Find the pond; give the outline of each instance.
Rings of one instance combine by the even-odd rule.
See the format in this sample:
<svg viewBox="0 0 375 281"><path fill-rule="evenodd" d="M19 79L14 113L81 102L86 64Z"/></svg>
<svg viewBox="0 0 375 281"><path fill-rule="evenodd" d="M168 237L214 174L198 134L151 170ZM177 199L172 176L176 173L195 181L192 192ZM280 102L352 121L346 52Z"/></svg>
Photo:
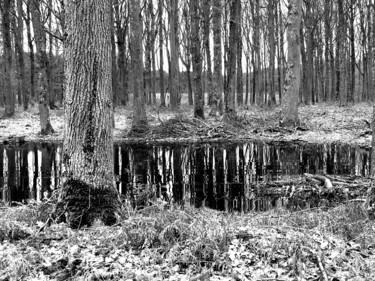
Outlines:
<svg viewBox="0 0 375 281"><path fill-rule="evenodd" d="M151 192L157 197L180 204L199 207L204 206L220 210L230 211L234 210L246 212L252 210L261 211L284 205L285 198L258 188L260 183L279 180L295 179L306 173L324 173L338 175L356 175L367 176L369 172L369 151L363 148L334 144L325 144L321 145L281 143L248 142L246 143L230 143L190 145L138 145L116 144L114 161L117 187L120 193L134 199L147 192ZM30 200L41 200L50 194L60 183L62 171L62 144L40 143L27 143L22 145L0 145L0 199L7 202L14 201L26 203Z"/></svg>

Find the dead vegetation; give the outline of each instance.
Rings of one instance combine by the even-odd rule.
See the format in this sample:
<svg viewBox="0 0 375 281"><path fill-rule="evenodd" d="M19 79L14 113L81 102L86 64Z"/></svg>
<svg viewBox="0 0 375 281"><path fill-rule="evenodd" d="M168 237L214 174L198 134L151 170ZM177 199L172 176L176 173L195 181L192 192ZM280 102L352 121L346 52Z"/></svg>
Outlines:
<svg viewBox="0 0 375 281"><path fill-rule="evenodd" d="M168 207L161 202L154 201L152 206L136 211L128 206L124 206L121 220L117 225L109 227L97 224L88 229L72 230L64 224L53 224L40 232L43 217L38 210L49 209L42 206L21 206L1 209L1 230L6 226L9 233L25 233L17 236L3 236L3 241L0 245L0 280L66 280L70 278L77 280L238 280L373 280L375 276L375 247L374 222L370 220L361 202L349 202L330 209L321 208L292 212L278 208L265 213L229 214L203 208L199 209L172 205Z"/></svg>
<svg viewBox="0 0 375 281"><path fill-rule="evenodd" d="M238 108L235 118L224 118L220 116L208 116L203 120L194 118L192 107L184 105L179 111L173 112L168 109L148 106L148 119L147 130L142 130L142 134L131 134L132 109L128 107L124 108L116 108L114 137L116 141L131 142L140 140L145 142L156 141L190 142L232 140L263 140L286 141L300 141L314 143L336 142L364 146L369 146L371 133L370 122L373 110L369 104L364 103L345 107L341 107L335 104L324 104L305 106L301 106L299 110L301 125L295 128L280 128L279 123L279 108L264 108L258 107ZM50 136L40 136L38 112L35 107L25 112L18 108L14 117L10 119L0 120L0 141L24 137L26 141L62 141L64 118L62 109L51 111L51 123L56 132ZM207 106L206 112L210 111Z"/></svg>

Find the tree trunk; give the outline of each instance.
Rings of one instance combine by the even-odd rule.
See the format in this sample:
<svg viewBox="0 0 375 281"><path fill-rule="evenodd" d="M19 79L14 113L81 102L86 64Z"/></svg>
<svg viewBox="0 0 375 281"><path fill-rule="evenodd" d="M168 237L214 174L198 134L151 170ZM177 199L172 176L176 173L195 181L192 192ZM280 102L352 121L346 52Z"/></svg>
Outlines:
<svg viewBox="0 0 375 281"><path fill-rule="evenodd" d="M298 110L298 97L301 80L300 67L300 31L302 8L302 1L298 0L290 0L288 10L287 31L288 53L288 74L287 72L288 86L285 95L282 101L282 107L280 125L285 126L295 126L299 123Z"/></svg>
<svg viewBox="0 0 375 281"><path fill-rule="evenodd" d="M53 80L54 80L53 74L53 70L52 66L54 57L53 52L53 38L51 34L48 35L49 44L48 61L47 73L48 85L48 102L49 108L53 110L58 108L56 105L56 93L55 93ZM52 31L52 0L48 0L48 29L51 33Z"/></svg>
<svg viewBox="0 0 375 281"><path fill-rule="evenodd" d="M324 55L325 63L325 82L324 101L330 101L332 96L332 84L331 80L332 72L330 61L331 61L330 50L330 38L332 37L331 30L331 26L330 17L331 13L330 8L330 0L325 0L324 5L324 27L325 31L324 35L325 47Z"/></svg>
<svg viewBox="0 0 375 281"><path fill-rule="evenodd" d="M151 66L152 62L151 57L152 47L151 40L152 42L151 25L151 20L149 11L147 8L147 12L145 14L143 25L145 28L144 36L145 38L145 49L144 56L145 58L144 81L146 98L147 104L151 105ZM144 6L148 8L149 5L148 0L145 0Z"/></svg>
<svg viewBox="0 0 375 281"><path fill-rule="evenodd" d="M119 81L116 59L116 50L114 22L114 9L112 3L111 6L111 12L110 10L111 16L111 48L112 56L111 54L112 62L112 82L113 102L113 110L119 102L119 89L118 84L119 86L118 79Z"/></svg>
<svg viewBox="0 0 375 281"><path fill-rule="evenodd" d="M33 39L31 35L31 23L30 25L31 17L30 8L31 4L31 0L28 0L27 5L27 10L25 18L25 20L27 31L27 37L29 50L30 62L30 91L29 95L30 99L36 99L35 80L35 61L34 54Z"/></svg>
<svg viewBox="0 0 375 281"><path fill-rule="evenodd" d="M171 63L170 70L170 86L169 84L171 109L174 110L178 109L180 100L179 85L178 77L179 73L178 58L178 34L177 36L178 28L178 13L177 0L168 0L169 15L170 35L170 40L171 58L170 65Z"/></svg>
<svg viewBox="0 0 375 281"><path fill-rule="evenodd" d="M12 44L10 30L11 0L4 0L2 5L3 10L2 17L2 26L3 48L3 58L4 65L3 69L4 73L5 103L5 111L2 118L8 118L13 116L15 112L15 99L12 87Z"/></svg>
<svg viewBox="0 0 375 281"><path fill-rule="evenodd" d="M166 106L165 101L164 79L164 70L163 66L164 62L163 45L163 4L164 0L159 0L158 3L158 11L159 21L158 25L159 29L159 57L160 69L159 73L160 73L159 77L160 81L160 104L161 108Z"/></svg>
<svg viewBox="0 0 375 281"><path fill-rule="evenodd" d="M36 61L38 93L39 109L40 118L41 134L44 135L52 134L54 130L51 125L50 121L49 106L48 79L47 75L48 61L46 50L46 34L43 27L41 21L40 8L38 2L31 1L31 5L30 9L32 17L32 21L34 33L34 37L36 48L36 55L37 59Z"/></svg>
<svg viewBox="0 0 375 281"><path fill-rule="evenodd" d="M79 2L66 1L66 18L65 65L66 69L65 107L66 119L63 160L66 170L67 179L64 184L62 192L62 201L68 214L67 221L71 227L78 228L84 225L92 225L94 219L100 218L107 226L116 223L116 213L119 207L118 194L114 184L113 147L113 127L112 118L113 114L111 38L111 0L84 0Z"/></svg>
<svg viewBox="0 0 375 281"><path fill-rule="evenodd" d="M214 40L213 38L214 50L214 62L213 85L213 90L214 94L213 101L211 107L212 107L210 115L222 114L222 99L223 89L222 66L222 35L221 31L222 27L222 0L213 0L213 32Z"/></svg>
<svg viewBox="0 0 375 281"><path fill-rule="evenodd" d="M374 101L375 100L374 93L374 84L373 71L374 61L373 63L374 56L373 52L374 52L372 47L373 47L374 40L372 36L374 31L375 26L373 24L374 20L375 21L373 12L372 12L370 7L368 7L368 30L367 41L368 45L367 64L367 96L368 100Z"/></svg>
<svg viewBox="0 0 375 281"><path fill-rule="evenodd" d="M152 100L151 104L156 105L156 84L155 80L156 68L156 54L155 45L157 32L155 14L153 10L154 5L153 0L149 0L149 6L148 4L149 10L150 15L151 13L151 46L152 50L151 57L151 63L152 67L151 76L151 90Z"/></svg>
<svg viewBox="0 0 375 281"><path fill-rule="evenodd" d="M355 85L356 84L355 79L356 58L355 36L355 9L354 4L355 6L355 1L351 0L350 3L350 23L349 27L350 39L350 88L348 96L348 102L350 103L354 103Z"/></svg>
<svg viewBox="0 0 375 281"><path fill-rule="evenodd" d="M120 8L120 2L118 2L114 5L114 9L116 28L116 32L118 52L118 59L117 63L118 67L118 87L119 101L121 105L127 105L129 101L128 97L127 86L126 78L127 74L125 62L126 60L125 55L126 57L126 50L125 46L126 42L126 36L128 28L128 22L127 18L124 18L124 14Z"/></svg>
<svg viewBox="0 0 375 281"><path fill-rule="evenodd" d="M140 4L138 0L130 0L130 45L131 59L133 87L133 101L134 105L133 120L131 131L131 134L137 135L141 135L147 131L147 119L145 105L144 85L143 80L143 58L142 35L142 30L141 11Z"/></svg>
<svg viewBox="0 0 375 281"><path fill-rule="evenodd" d="M17 0L17 6L15 10L17 11L17 23L15 23L14 33L15 51L17 57L18 75L17 79L18 81L18 104L23 106L24 110L28 110L28 104L29 100L27 90L26 91L25 70L24 56L23 47L23 17L22 0Z"/></svg>
<svg viewBox="0 0 375 281"><path fill-rule="evenodd" d="M246 89L245 96L245 100L244 104L246 108L247 107L249 102L250 86L249 80L250 76L251 67L250 66L250 58L248 54L246 54L246 68L245 85Z"/></svg>
<svg viewBox="0 0 375 281"><path fill-rule="evenodd" d="M313 47L314 41L313 14L311 10L311 0L309 0L305 2L306 4L306 17L305 21L306 33L306 46L305 53L304 76L304 86L305 84L304 91L304 104L311 104L314 95L313 90L314 77L313 54L314 50Z"/></svg>
<svg viewBox="0 0 375 281"><path fill-rule="evenodd" d="M201 81L202 75L202 64L201 45L202 45L200 37L200 19L199 12L200 8L199 1L192 1L190 10L192 27L191 25L191 48L192 56L193 72L194 79L193 77L194 85L194 116L204 119L204 94L202 90L202 85Z"/></svg>
<svg viewBox="0 0 375 281"><path fill-rule="evenodd" d="M206 55L206 61L207 67L206 71L207 75L208 89L207 91L208 95L208 104L211 106L214 100L213 93L212 71L211 60L210 39L210 16L211 4L211 0L204 0L203 3L203 25L204 47Z"/></svg>
<svg viewBox="0 0 375 281"><path fill-rule="evenodd" d="M225 113L228 117L232 117L236 114L235 110L235 91L236 87L235 86L236 70L237 62L236 58L238 46L237 41L238 43L238 21L239 17L238 13L239 11L238 6L240 0L230 0L230 20L229 27L230 31L229 38L228 68L227 79L227 85L226 90L224 95L225 97Z"/></svg>
<svg viewBox="0 0 375 281"><path fill-rule="evenodd" d="M237 105L242 107L243 103L243 81L242 60L243 44L242 39L242 26L241 28L242 22L242 10L241 1L238 1L237 6L238 11L237 12L237 39L238 37L237 44L237 76L236 80L237 88L236 86L237 96Z"/></svg>
<svg viewBox="0 0 375 281"><path fill-rule="evenodd" d="M278 67L277 72L278 70L278 93L279 101L277 102L281 103L282 98L284 91L284 42L283 17L281 8L281 4L280 1L277 5L276 35L277 37L276 42L277 40L278 52L277 57Z"/></svg>
<svg viewBox="0 0 375 281"><path fill-rule="evenodd" d="M259 0L255 0L255 6L253 3L252 11L253 9L253 13L254 23L255 29L253 33L253 39L254 45L253 49L255 54L254 55L254 59L253 82L253 102L259 105L261 102L260 97L261 75L260 52L260 4Z"/></svg>
<svg viewBox="0 0 375 281"><path fill-rule="evenodd" d="M274 0L269 0L267 9L268 17L269 47L269 88L270 86L269 93L269 105L275 105L276 103L276 96L275 92L276 88L275 83L275 56L276 52L275 33L275 11L276 5Z"/></svg>

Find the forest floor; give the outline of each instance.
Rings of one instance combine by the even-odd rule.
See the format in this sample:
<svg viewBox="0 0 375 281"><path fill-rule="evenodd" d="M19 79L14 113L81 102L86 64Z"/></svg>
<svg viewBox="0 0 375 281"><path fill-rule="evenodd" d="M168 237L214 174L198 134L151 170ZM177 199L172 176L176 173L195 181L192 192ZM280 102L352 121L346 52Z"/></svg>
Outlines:
<svg viewBox="0 0 375 281"><path fill-rule="evenodd" d="M183 105L176 113L167 108L147 107L149 130L146 134L138 137L130 134L133 113L130 107L116 108L115 113L115 122L114 139L118 142L201 142L254 140L277 141L294 141L316 143L336 142L368 147L371 141L371 130L370 126L372 115L372 107L367 102L344 107L333 104L322 104L299 107L301 125L295 128L281 128L278 123L280 107L268 108L255 107L245 108L238 108L236 120L227 120L220 116L210 116L206 114L206 119L202 120L193 117L193 107ZM63 141L63 134L64 114L62 109L51 111L51 123L56 132L49 136L43 136L39 134L40 129L38 111L35 106L26 112L18 108L14 117L10 119L0 120L0 142L7 140L15 140L22 137L27 141ZM210 108L206 107L208 113ZM0 109L0 114L4 110Z"/></svg>
<svg viewBox="0 0 375 281"><path fill-rule="evenodd" d="M110 228L99 223L87 229L73 230L67 227L65 223L45 225L52 207L49 202L33 203L11 207L0 204L0 281L17 280L130 280L140 281L157 280L228 281L249 280L375 280L375 223L361 200L346 202L331 208L319 208L294 211L279 208L266 212L226 213L204 208L197 209L171 205L158 201L142 210L134 210L125 204L118 223ZM299 107L301 126L291 129L279 128L279 108L268 109L256 107L238 110L236 120L225 120L221 117L209 116L204 120L194 118L192 107L183 107L177 112L164 109L148 107L149 132L144 137L129 136L132 114L130 108L117 108L115 116L115 141L136 142L181 142L262 140L267 141L289 141L319 143L331 142L351 144L366 147L370 147L372 107L365 103L341 108L334 104L323 104ZM0 120L0 142L23 140L32 141L62 141L64 118L62 109L51 111L51 124L57 132L51 136L39 136L39 119L37 109L32 107L27 113L18 108L15 116L7 120Z"/></svg>
<svg viewBox="0 0 375 281"><path fill-rule="evenodd" d="M259 213L225 213L204 208L198 209L187 207L168 206L158 202L137 212L124 207L121 219L115 226L107 227L97 223L88 229L72 230L62 223L43 228L49 207L47 203L32 204L28 206L0 207L0 280L125 280L134 281L169 280L211 281L266 280L375 280L375 222L369 219L363 205L355 202L347 203L327 210L321 209L314 209L292 212L280 209Z"/></svg>

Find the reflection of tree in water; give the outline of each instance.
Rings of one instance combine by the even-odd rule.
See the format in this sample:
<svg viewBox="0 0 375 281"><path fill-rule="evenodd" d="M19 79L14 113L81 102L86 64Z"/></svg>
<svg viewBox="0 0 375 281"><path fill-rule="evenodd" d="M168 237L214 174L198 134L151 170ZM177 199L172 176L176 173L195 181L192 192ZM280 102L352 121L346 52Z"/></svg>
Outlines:
<svg viewBox="0 0 375 281"><path fill-rule="evenodd" d="M4 187L4 158L3 154L4 150L1 146L0 148L0 194L2 194Z"/></svg>
<svg viewBox="0 0 375 281"><path fill-rule="evenodd" d="M41 157L40 162L41 160L41 185L43 197L48 197L50 196L52 192L51 183L52 169L52 165L55 160L55 147L54 147L50 144L42 143L40 147Z"/></svg>
<svg viewBox="0 0 375 281"><path fill-rule="evenodd" d="M176 147L173 151L173 165L174 177L172 181L173 183L173 191L172 189L173 198L174 202L183 202L184 189L183 184L183 175L182 168L183 170L182 161L182 154L181 152L182 148L180 147Z"/></svg>
<svg viewBox="0 0 375 281"><path fill-rule="evenodd" d="M141 194L146 195L144 202L148 204L150 196L160 198L180 204L188 204L198 207L206 206L214 209L246 211L253 210L264 210L279 204L284 204L280 198L266 194L267 184L260 189L258 184L272 180L288 179L291 175L299 177L304 172L315 173L367 175L369 165L369 152L361 148L336 145L306 145L302 146L286 144L248 143L244 144L232 144L168 146L143 146L115 145L115 169L117 176L117 187L121 194L125 194L135 200ZM4 146L0 147L0 193L1 199L19 201L32 199L42 200L44 191L51 192L59 182L61 175L61 146L37 144L30 143L22 147Z"/></svg>
<svg viewBox="0 0 375 281"><path fill-rule="evenodd" d="M13 200L14 197L15 199L18 194L19 196L16 180L16 166L15 157L16 153L14 148L11 148L6 151L7 159L7 184L6 195L8 200ZM20 201L22 201L22 197L21 195Z"/></svg>

